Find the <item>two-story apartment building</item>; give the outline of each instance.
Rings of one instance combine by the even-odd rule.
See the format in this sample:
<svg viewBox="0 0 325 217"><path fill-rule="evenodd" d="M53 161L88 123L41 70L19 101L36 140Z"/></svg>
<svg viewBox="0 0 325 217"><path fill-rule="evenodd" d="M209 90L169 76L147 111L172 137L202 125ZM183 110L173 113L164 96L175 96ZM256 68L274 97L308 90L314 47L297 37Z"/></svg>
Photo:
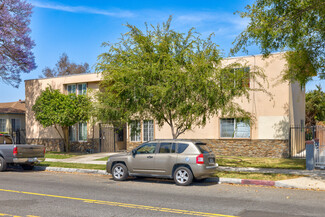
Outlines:
<svg viewBox="0 0 325 217"><path fill-rule="evenodd" d="M268 93L252 91L250 95L250 100L236 99L241 106L255 116L254 120L249 123L230 117L224 117L216 116L210 119L204 127L195 127L181 135L179 139L197 139L208 143L217 155L265 156L270 157L283 157L288 155L288 141L290 125L304 125L305 115L305 90L295 83L281 82L281 74L286 65L283 53L276 53L265 59L260 55L224 59L223 64L226 65L235 62L246 63L249 70L253 70L257 67L263 70L267 81L261 81ZM70 139L72 143L72 150L83 151L90 149L96 151L108 151L113 149L105 148L108 140L115 142L115 150L130 150L140 143L154 139L163 139L172 138L170 129L167 124L160 128L156 125L154 120L135 120L123 129L110 131L106 131L103 124L100 131L99 124L80 123L70 128ZM52 127L44 128L37 122L31 109L36 99L48 85L65 93L86 94L91 89L99 91L100 74L81 74L61 77L30 80L25 80L26 96L26 136L29 142L46 144L48 150L57 150L62 146L62 142L56 131ZM252 88L257 87L257 81L250 79L249 84ZM130 130L133 126L137 131Z"/></svg>

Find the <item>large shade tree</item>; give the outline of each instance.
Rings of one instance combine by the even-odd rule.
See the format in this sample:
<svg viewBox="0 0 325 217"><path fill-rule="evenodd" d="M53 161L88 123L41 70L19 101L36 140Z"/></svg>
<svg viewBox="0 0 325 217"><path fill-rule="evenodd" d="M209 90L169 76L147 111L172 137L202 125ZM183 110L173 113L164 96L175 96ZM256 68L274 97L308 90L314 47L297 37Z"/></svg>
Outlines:
<svg viewBox="0 0 325 217"><path fill-rule="evenodd" d="M32 5L22 0L1 0L0 3L0 77L4 83L8 83L16 87L17 87L21 81L20 77L21 73L27 73L36 68L36 66L32 49L35 45L33 40L29 37L31 31L29 27L32 10Z"/></svg>
<svg viewBox="0 0 325 217"><path fill-rule="evenodd" d="M249 98L249 90L253 90L247 84L247 79L253 79L262 74L257 70L251 70L249 74L236 63L225 67L220 66L222 58L218 47L210 38L202 39L192 28L186 33L177 32L171 28L171 17L161 26L146 26L146 30L142 31L135 26L127 24L129 32L124 35L117 44L106 44L108 51L100 55L96 70L102 74L103 81L99 84L101 90L98 94L98 102L99 119L110 122L116 125L134 120L149 118L154 119L159 126L169 124L173 138L177 137L194 126L204 126L210 117L220 112L226 115L245 117L250 117L249 113L240 108L233 100L238 97L244 97ZM233 68L240 68L234 72Z"/></svg>
<svg viewBox="0 0 325 217"><path fill-rule="evenodd" d="M55 128L59 135L64 141L64 151L70 151L69 138L69 127L79 122L85 122L89 120L90 116L91 106L91 102L89 98L85 95L79 95L71 94L67 95L60 93L60 91L56 89L52 89L51 87L47 87L36 100L34 106L33 104L32 110L34 111L36 120L44 127L49 127L51 126Z"/></svg>
<svg viewBox="0 0 325 217"><path fill-rule="evenodd" d="M45 67L42 71L42 75L39 77L47 77L45 78L62 76L68 75L75 74L89 73L90 72L89 65L88 63L78 64L71 62L70 61L68 55L65 53L63 53L56 64L54 68Z"/></svg>
<svg viewBox="0 0 325 217"><path fill-rule="evenodd" d="M241 17L249 20L248 27L235 39L234 46L232 53L236 53L241 50L246 52L249 45L256 45L260 47L262 53L266 56L275 51L285 50L289 51L286 55L288 66L284 73L283 80L298 81L303 86L314 76L318 74L321 79L325 78L325 0L256 0L254 4L246 6L246 11L240 13Z"/></svg>
<svg viewBox="0 0 325 217"><path fill-rule="evenodd" d="M315 90L310 91L306 93L306 125L309 126L315 126L318 120L319 121L325 121L325 94L322 90L321 86L317 86L317 89Z"/></svg>

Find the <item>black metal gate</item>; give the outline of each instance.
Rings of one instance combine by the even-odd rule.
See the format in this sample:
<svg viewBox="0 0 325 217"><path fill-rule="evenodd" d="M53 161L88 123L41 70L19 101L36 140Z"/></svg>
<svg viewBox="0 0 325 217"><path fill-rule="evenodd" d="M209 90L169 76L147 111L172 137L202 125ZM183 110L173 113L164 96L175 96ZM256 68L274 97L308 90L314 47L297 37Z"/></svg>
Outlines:
<svg viewBox="0 0 325 217"><path fill-rule="evenodd" d="M126 150L126 127L120 128L116 128L111 125L107 124L99 124L100 148L99 152L113 152Z"/></svg>
<svg viewBox="0 0 325 217"><path fill-rule="evenodd" d="M17 144L25 144L26 142L26 130L24 129L19 129L15 131L10 131L9 133L12 137L16 145Z"/></svg>
<svg viewBox="0 0 325 217"><path fill-rule="evenodd" d="M318 140L320 135L322 135L323 130L324 128L320 126L314 126L308 127L300 126L296 126L294 127L290 127L289 142L289 153L290 157L295 158L305 158L306 156L306 141L313 141Z"/></svg>

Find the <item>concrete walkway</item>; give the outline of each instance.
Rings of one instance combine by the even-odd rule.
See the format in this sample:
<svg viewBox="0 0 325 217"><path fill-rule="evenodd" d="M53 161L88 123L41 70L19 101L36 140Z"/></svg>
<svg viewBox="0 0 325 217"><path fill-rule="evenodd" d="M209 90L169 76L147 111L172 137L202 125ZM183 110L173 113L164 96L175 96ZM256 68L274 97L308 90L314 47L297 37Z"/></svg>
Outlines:
<svg viewBox="0 0 325 217"><path fill-rule="evenodd" d="M82 155L64 159L60 159L46 158L45 162L46 161L51 162L55 162L72 163L91 164L96 164L105 165L106 163L106 161L97 161L97 159L98 159L114 155L119 153L114 152L116 153L99 153Z"/></svg>

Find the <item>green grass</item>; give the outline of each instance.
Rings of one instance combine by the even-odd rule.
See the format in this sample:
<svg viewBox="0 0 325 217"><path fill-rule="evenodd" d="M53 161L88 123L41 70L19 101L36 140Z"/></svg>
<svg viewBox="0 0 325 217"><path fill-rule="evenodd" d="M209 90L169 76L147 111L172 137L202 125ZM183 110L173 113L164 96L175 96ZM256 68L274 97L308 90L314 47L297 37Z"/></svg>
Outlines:
<svg viewBox="0 0 325 217"><path fill-rule="evenodd" d="M94 161L107 161L109 157L108 155L107 157L99 158L101 159L97 159Z"/></svg>
<svg viewBox="0 0 325 217"><path fill-rule="evenodd" d="M270 168L289 169L305 169L305 159L297 159L275 158L260 158L246 157L224 156L216 156L216 162L220 165L218 166L239 167L244 167L265 168Z"/></svg>
<svg viewBox="0 0 325 217"><path fill-rule="evenodd" d="M55 167L71 168L86 169L106 170L106 165L92 164L87 164L71 163L53 162L42 162L37 166Z"/></svg>
<svg viewBox="0 0 325 217"><path fill-rule="evenodd" d="M80 154L75 153L71 153L55 152L48 152L46 153L45 154L45 158L60 159L65 159L73 157L80 155Z"/></svg>
<svg viewBox="0 0 325 217"><path fill-rule="evenodd" d="M290 179L298 178L303 176L287 174L277 174L265 173L267 174L259 173L241 172L232 172L220 171L215 174L215 176L223 178L229 178L248 179L261 180L276 181Z"/></svg>

